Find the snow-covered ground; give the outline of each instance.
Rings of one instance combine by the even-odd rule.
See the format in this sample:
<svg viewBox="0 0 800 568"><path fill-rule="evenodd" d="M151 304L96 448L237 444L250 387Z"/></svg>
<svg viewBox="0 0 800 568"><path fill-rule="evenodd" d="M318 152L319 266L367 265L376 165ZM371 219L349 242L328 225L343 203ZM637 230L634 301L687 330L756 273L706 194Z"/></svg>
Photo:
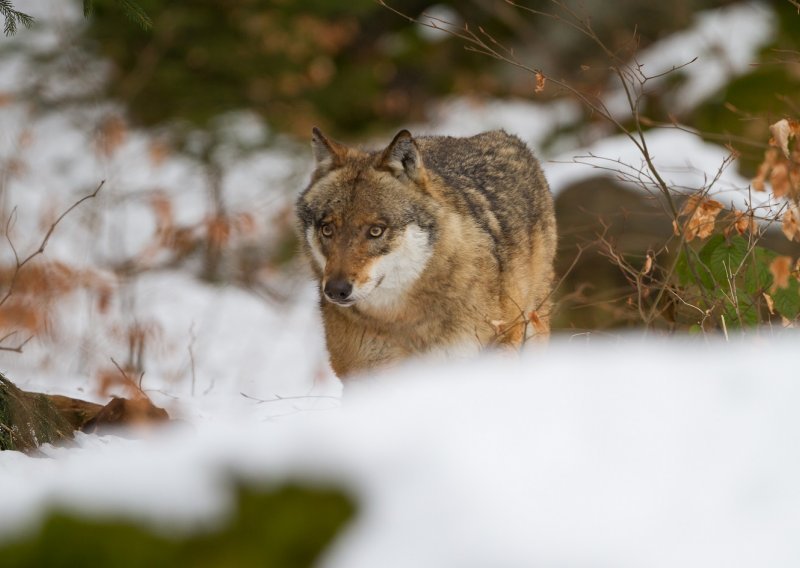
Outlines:
<svg viewBox="0 0 800 568"><path fill-rule="evenodd" d="M421 363L351 384L344 397L327 364L313 286L308 278L295 277L290 301L278 304L237 288L208 285L182 271L149 272L123 285L97 267L115 257L134 257L151 243L156 229L153 194L168 195L178 224L198 223L209 212L202 172L186 157L152 158L152 139L131 129L113 152L95 152L97 121L118 111L102 103L84 110L80 120L63 114L35 115L13 93L26 79L24 57L0 59L0 85L9 99L0 109L0 159L15 159L14 175L3 178L2 208L18 208L12 237L20 253L34 249L56 213L106 179L102 194L63 221L48 245L45 258L100 272L115 292L103 309L81 291L57 311L48 336L31 341L23 354L0 353L0 366L20 387L100 400L95 371L126 354L125 328L135 322L153 331L142 386L150 396L184 424L138 440L78 435L78 448L45 448L50 459L37 459L13 452L0 452L0 542L35 527L45 511L60 505L89 514L123 514L159 526L186 528L217 521L230 505L232 487L223 480L238 473L259 480L297 479L343 487L357 498L359 514L326 554L323 567L646 566L792 566L800 563L800 504L796 364L797 335L755 335L725 343L696 338L691 342L557 336L549 347L520 359L491 357L444 367ZM273 215L289 204L303 183L310 152L289 146L231 159L223 184L230 209L252 212L267 239ZM413 130L463 136L502 126L537 147L553 132L579 116L572 103L538 104L455 100L443 105L430 122ZM679 130L658 130L647 135L656 162L667 180L687 191L704 187L716 174L728 152ZM624 138L605 138L584 149L560 142L558 155L545 156L543 164L555 194L615 159L640 170L642 158ZM750 4L723 13L731 30L750 17L758 24L747 38L720 35L710 15L702 15L694 33L713 33L713 42L739 42L730 72L741 72L742 44L756 50L774 22L766 5ZM711 192L742 207L749 184L729 167ZM58 40L58 33L21 32L11 40L44 48ZM60 3L38 0L29 10L46 22ZM10 262L12 250L0 244L0 260ZM707 82L691 91L697 98L709 93ZM651 61L671 65L672 58L647 54ZM65 22L81 18L78 11L66 10ZM257 133L261 126L245 116L250 131Z"/></svg>
<svg viewBox="0 0 800 568"><path fill-rule="evenodd" d="M5 496L0 517L0 537L36 522L43 510L56 504L93 515L123 514L174 530L205 524L226 511L232 489L222 481L233 474L263 481L291 479L341 487L356 496L359 514L334 543L321 565L346 568L399 567L655 566L796 566L800 559L800 449L800 420L796 411L800 393L792 358L799 338L792 336L777 341L735 340L731 343L658 343L625 339L614 342L556 341L547 350L518 359L487 359L443 368L415 365L376 380L353 384L339 408L334 399L296 400L304 410L276 420L272 403L218 398L212 415L191 418L192 427L159 432L142 441L79 436L79 448L47 449L50 461L8 452L0 455L0 478Z"/></svg>

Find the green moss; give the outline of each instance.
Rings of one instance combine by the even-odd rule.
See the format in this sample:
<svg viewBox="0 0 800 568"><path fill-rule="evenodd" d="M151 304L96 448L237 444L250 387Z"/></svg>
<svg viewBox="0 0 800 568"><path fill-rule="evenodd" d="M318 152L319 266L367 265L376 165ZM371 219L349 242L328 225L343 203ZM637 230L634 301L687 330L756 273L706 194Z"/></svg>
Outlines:
<svg viewBox="0 0 800 568"><path fill-rule="evenodd" d="M149 568L184 566L201 567L266 567L289 568L310 566L353 514L354 508L350 500L338 491L286 486L271 493L240 488L237 512L227 525L215 532L179 537L168 537L124 520L89 520L58 513L51 515L37 534L22 541L0 547L1 564L6 568L40 567L111 566L122 568L145 566Z"/></svg>

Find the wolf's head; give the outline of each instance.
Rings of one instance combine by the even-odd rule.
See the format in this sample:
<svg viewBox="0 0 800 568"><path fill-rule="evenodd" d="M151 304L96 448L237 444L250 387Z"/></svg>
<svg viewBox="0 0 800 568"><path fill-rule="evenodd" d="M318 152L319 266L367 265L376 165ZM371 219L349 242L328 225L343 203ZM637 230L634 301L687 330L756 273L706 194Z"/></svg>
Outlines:
<svg viewBox="0 0 800 568"><path fill-rule="evenodd" d="M390 309L395 306L423 272L431 256L436 238L436 203L426 191L427 175L417 145L407 130L399 132L385 150L376 152L364 152L347 147L325 137L318 129L314 128L312 138L316 167L309 185L297 201L297 211L306 250L310 257L326 300L342 306L357 305L379 309Z"/></svg>

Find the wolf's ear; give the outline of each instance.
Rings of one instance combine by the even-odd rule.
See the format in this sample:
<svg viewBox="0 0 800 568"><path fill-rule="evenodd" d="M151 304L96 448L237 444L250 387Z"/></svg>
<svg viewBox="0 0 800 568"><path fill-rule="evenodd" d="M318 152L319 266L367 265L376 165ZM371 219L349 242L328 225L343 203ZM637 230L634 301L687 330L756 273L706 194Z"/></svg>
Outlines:
<svg viewBox="0 0 800 568"><path fill-rule="evenodd" d="M340 166L347 151L345 146L335 141L326 138L317 127L312 127L312 148L316 163L317 171L328 171Z"/></svg>
<svg viewBox="0 0 800 568"><path fill-rule="evenodd" d="M403 130L398 133L390 144L383 152L380 157L378 168L388 170L399 179L407 179L413 181L418 181L422 172L422 161L416 144L412 136L408 130Z"/></svg>

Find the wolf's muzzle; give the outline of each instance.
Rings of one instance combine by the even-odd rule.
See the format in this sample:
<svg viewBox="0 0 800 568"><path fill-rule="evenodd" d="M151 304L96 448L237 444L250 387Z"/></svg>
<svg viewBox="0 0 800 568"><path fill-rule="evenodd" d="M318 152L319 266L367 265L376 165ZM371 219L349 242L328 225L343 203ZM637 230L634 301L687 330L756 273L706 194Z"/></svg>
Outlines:
<svg viewBox="0 0 800 568"><path fill-rule="evenodd" d="M349 304L349 298L353 291L353 287L351 283L344 279L331 279L326 282L324 286L324 292L327 298L333 302L339 304Z"/></svg>

